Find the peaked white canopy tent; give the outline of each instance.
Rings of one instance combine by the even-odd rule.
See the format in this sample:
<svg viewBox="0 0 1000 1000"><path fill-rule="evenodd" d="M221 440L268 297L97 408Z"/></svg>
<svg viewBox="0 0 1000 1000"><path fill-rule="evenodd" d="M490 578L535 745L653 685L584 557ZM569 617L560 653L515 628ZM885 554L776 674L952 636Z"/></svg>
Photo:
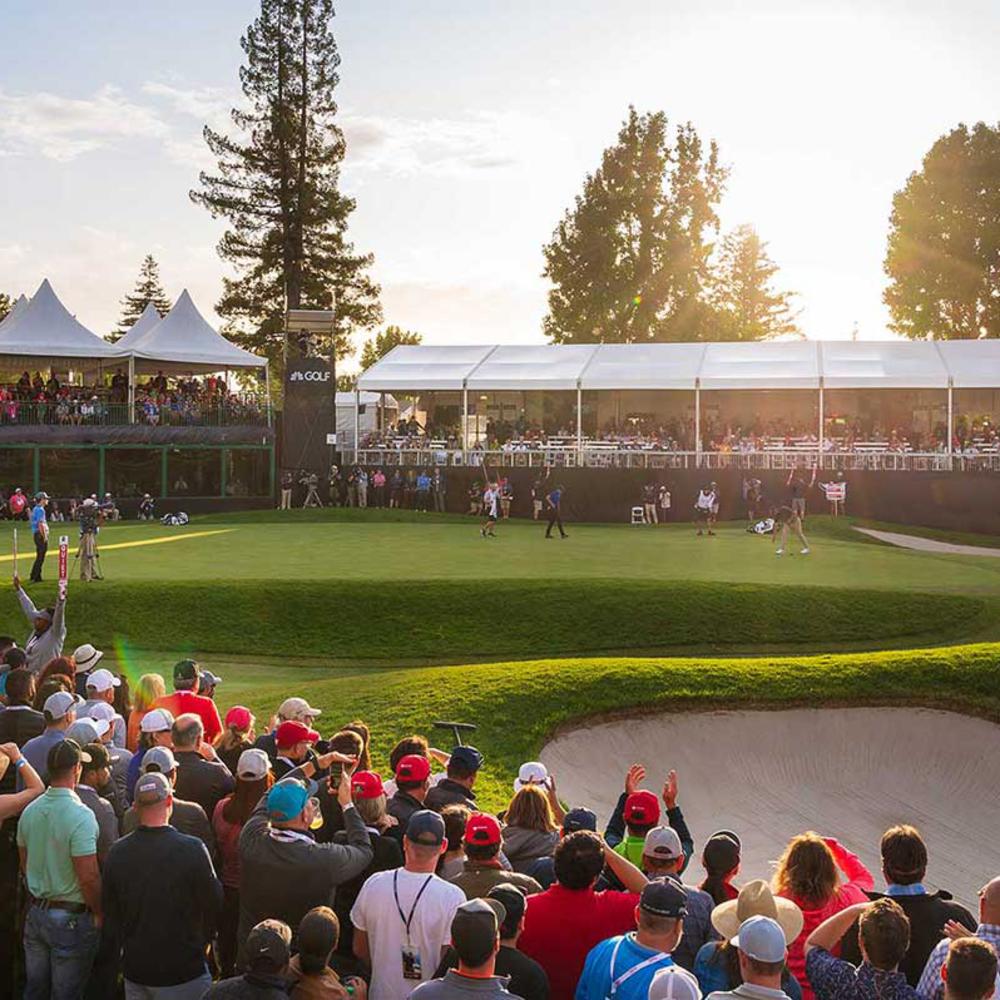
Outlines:
<svg viewBox="0 0 1000 1000"><path fill-rule="evenodd" d="M6 325L14 322L27 306L29 301L26 296L22 294L18 297L10 311L0 323L0 330L4 329Z"/></svg>
<svg viewBox="0 0 1000 1000"><path fill-rule="evenodd" d="M159 312L152 302L148 302L139 317L130 329L114 344L120 352L130 347L145 336L162 318Z"/></svg>
<svg viewBox="0 0 1000 1000"><path fill-rule="evenodd" d="M577 445L582 445L582 392L589 390L692 390L695 395L696 448L700 449L701 390L817 390L819 398L819 440L824 437L824 393L826 389L940 389L947 392L949 442L953 433L953 387L1000 388L1000 341L768 341L754 343L702 343L426 347L422 345L397 347L359 377L358 391L462 390L464 416L468 417L468 391L547 390L577 391Z"/></svg>
<svg viewBox="0 0 1000 1000"><path fill-rule="evenodd" d="M66 364L74 368L95 369L116 357L115 347L92 332L71 315L57 296L49 281L45 278L31 299L5 322L0 330L0 357L16 367L35 364L42 358Z"/></svg>

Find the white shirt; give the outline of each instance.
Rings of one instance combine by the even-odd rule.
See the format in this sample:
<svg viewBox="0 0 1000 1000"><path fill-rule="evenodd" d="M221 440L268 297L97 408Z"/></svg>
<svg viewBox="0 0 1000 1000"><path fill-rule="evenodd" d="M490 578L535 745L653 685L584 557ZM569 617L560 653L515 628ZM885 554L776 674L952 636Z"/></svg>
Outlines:
<svg viewBox="0 0 1000 1000"><path fill-rule="evenodd" d="M410 872L402 868L374 874L365 882L350 913L354 927L367 933L373 972L372 982L368 993L370 1000L400 1000L409 996L413 989L432 978L441 959L443 949L449 944L451 922L458 907L466 901L464 890L434 875ZM408 917L417 895L426 881L428 883L416 906L410 927L409 944L420 953L422 980L408 980L403 978L402 949L406 939L406 930L399 909ZM393 888L393 877L397 875L398 909Z"/></svg>
<svg viewBox="0 0 1000 1000"><path fill-rule="evenodd" d="M712 491L700 491L699 494L696 505L700 509L709 510L716 504L716 494Z"/></svg>

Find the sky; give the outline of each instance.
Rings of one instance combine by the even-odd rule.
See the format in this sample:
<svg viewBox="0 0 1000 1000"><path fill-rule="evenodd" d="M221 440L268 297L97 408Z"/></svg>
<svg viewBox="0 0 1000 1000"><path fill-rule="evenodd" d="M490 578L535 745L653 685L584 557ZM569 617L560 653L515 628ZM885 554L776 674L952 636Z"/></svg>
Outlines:
<svg viewBox="0 0 1000 1000"><path fill-rule="evenodd" d="M801 326L809 338L888 337L882 267L892 198L938 136L963 122L1000 119L999 7L990 0L839 0L615 0L341 0L333 26L342 58L339 105L348 148L341 186L358 200L349 231L357 249L374 254L386 322L421 332L426 343L541 342L546 299L542 246L617 132L629 105L693 123L703 138L716 140L732 174L720 210L724 231L751 222L769 246L782 286L797 292ZM200 134L204 123L225 128L228 110L239 98L240 36L257 12L255 0L0 0L0 290L29 293L47 276L70 311L97 333L112 330L145 253L155 254L169 296L186 287L211 321L226 267L214 251L224 225L188 199L200 171L213 165Z"/></svg>

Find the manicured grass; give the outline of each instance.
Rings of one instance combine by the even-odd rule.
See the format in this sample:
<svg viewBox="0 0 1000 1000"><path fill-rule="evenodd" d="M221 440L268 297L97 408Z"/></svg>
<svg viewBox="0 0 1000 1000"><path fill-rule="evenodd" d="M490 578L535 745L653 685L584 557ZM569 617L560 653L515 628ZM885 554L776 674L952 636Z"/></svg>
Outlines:
<svg viewBox="0 0 1000 1000"><path fill-rule="evenodd" d="M412 581L233 581L224 583L116 581L74 586L68 616L71 646L86 640L106 649L123 640L134 647L197 655L230 653L358 663L453 662L481 658L518 658L603 652L750 651L781 648L808 651L955 641L983 630L996 618L997 601L956 595L766 585L612 579L434 581L417 584ZM27 625L9 600L0 607L0 629L19 637Z"/></svg>
<svg viewBox="0 0 1000 1000"><path fill-rule="evenodd" d="M318 726L326 736L351 719L362 718L372 727L374 766L385 774L389 749L397 739L412 732L424 732L438 745L448 749L452 737L431 729L436 719L474 722L479 728L470 739L488 758L482 781L485 806L499 809L510 798L510 778L522 761L534 759L547 739L566 723L604 714L737 706L776 708L798 705L851 704L932 705L964 711L1000 721L1000 645L982 644L934 649L808 657L773 656L748 659L638 658L563 659L422 668L365 670L208 662L226 678L218 693L221 708L238 702L250 705L263 725L284 697L299 692L324 711ZM166 661L146 660L142 668L166 666Z"/></svg>

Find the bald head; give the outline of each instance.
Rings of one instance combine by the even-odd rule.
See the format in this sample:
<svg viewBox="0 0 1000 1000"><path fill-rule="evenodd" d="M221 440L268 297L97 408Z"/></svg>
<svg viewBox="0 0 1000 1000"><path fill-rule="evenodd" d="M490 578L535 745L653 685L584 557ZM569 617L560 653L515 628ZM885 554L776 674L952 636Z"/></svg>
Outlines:
<svg viewBox="0 0 1000 1000"><path fill-rule="evenodd" d="M1000 924L1000 877L995 877L980 890L979 899L980 923Z"/></svg>

